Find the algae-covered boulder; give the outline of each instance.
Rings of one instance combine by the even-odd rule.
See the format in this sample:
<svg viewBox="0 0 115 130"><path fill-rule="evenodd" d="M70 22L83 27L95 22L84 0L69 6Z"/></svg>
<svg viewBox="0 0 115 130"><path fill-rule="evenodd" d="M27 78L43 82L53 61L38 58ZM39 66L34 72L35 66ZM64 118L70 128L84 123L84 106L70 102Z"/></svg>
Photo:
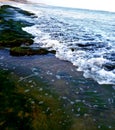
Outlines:
<svg viewBox="0 0 115 130"><path fill-rule="evenodd" d="M10 55L15 56L19 56L32 55L45 55L49 53L55 53L55 51L54 50L50 51L46 50L48 49L42 48L37 48L23 47L14 47L10 49Z"/></svg>
<svg viewBox="0 0 115 130"><path fill-rule="evenodd" d="M41 48L37 48L35 49L28 47L29 45L33 44L33 40L34 36L33 36L22 29L23 27L32 26L34 24L31 18L35 17L35 15L34 14L27 11L23 10L19 8L8 5L4 5L0 7L0 47L9 47L10 49L10 54L14 56L34 55L38 54L41 55L42 55L50 53L56 54L54 50L50 51L46 50L48 49ZM21 45L25 46L26 47L21 47ZM31 21L27 20L28 19L30 19L30 20Z"/></svg>
<svg viewBox="0 0 115 130"><path fill-rule="evenodd" d="M10 51L10 55L17 56L31 55L39 54L40 55L48 54L48 51L47 50L42 48L34 49L33 49L29 47L13 47L15 48L11 48Z"/></svg>
<svg viewBox="0 0 115 130"><path fill-rule="evenodd" d="M27 18L35 17L34 16L34 14L20 9L21 8L13 7L8 5L4 5L0 7L0 46L6 47L10 47L21 46L19 45L24 44L29 45L33 43L33 39L32 41L33 36L30 34L22 30L22 27L28 26L32 26L34 24L31 22L26 22L28 21L23 19L17 18L17 16L21 16Z"/></svg>

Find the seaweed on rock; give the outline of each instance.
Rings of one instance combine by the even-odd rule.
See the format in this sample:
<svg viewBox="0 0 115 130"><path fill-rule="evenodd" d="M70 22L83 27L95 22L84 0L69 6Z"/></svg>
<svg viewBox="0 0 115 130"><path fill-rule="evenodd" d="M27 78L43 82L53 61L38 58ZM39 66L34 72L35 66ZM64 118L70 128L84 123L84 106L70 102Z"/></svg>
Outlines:
<svg viewBox="0 0 115 130"><path fill-rule="evenodd" d="M1 13L0 18L0 46L6 47L10 47L21 46L19 45L24 44L29 45L33 43L33 39L32 41L33 36L30 34L22 30L22 27L34 25L32 23L25 21L27 20L23 20L17 19L15 18L16 14L24 15L26 17L30 17L34 16L34 14L20 9L16 7L14 7L7 5L3 5L2 7L1 5L0 11L0 15Z"/></svg>

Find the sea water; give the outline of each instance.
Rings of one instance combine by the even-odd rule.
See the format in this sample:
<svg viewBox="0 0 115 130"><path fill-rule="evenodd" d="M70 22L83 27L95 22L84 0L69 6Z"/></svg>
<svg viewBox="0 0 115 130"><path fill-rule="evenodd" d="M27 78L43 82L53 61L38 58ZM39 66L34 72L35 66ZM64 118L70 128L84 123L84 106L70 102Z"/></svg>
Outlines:
<svg viewBox="0 0 115 130"><path fill-rule="evenodd" d="M35 14L35 17L29 18L29 19L22 16L16 16L17 19L25 19L29 22L34 24L33 26L25 27L22 29L25 31L32 34L35 38L34 39L34 44L30 46L33 47L41 47L46 48L50 50L56 50L56 55L59 59L68 61L75 65L77 70L75 73L78 71L82 71L85 78L91 78L97 81L98 83L103 84L115 84L115 13L111 12L98 11L92 10L78 9L70 8L66 8L36 4L17 4L13 1L11 5L19 7L23 9L31 12Z"/></svg>

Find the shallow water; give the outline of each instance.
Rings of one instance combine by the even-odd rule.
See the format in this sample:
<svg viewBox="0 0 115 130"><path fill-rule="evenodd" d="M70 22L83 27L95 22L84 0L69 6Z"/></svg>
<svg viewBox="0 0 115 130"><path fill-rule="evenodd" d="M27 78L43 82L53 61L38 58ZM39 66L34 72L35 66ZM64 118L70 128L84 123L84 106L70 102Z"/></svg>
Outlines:
<svg viewBox="0 0 115 130"><path fill-rule="evenodd" d="M30 83L30 87L24 91L28 94L27 95L33 91L34 87L32 86L37 86L37 80L40 79L44 82L48 84L47 89L52 93L56 93L58 96L58 100L62 103L62 107L67 115L67 122L71 120L72 122L71 126L71 130L80 130L84 129L88 130L97 129L105 129L109 130L110 129L114 130L115 126L114 122L115 118L115 101L114 103L115 97L115 92L114 85L100 85L91 79L85 79L82 75L82 73L76 71L76 67L71 64L71 63L57 59L54 55L38 56L34 56L14 57L10 56L8 50L1 50L0 53L1 58L0 59L0 67L5 69L6 70L10 70L11 72L20 76L19 81L20 82L26 81ZM37 88L41 92L45 91L43 86L42 86ZM46 95L49 95L47 91ZM40 100L40 104L42 103ZM90 125L86 124L91 124L91 127Z"/></svg>

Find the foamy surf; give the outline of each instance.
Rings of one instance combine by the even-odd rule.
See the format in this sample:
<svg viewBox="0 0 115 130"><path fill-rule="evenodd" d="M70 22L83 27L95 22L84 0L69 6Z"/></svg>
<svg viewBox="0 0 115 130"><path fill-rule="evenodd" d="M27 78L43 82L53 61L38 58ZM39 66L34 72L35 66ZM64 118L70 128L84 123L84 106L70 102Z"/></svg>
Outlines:
<svg viewBox="0 0 115 130"><path fill-rule="evenodd" d="M25 4L21 4L15 5L15 3L11 5L30 11L35 14L36 17L28 20L33 23L34 23L34 25L30 27L26 27L22 29L30 33L35 37L34 39L34 43L31 47L43 47L52 50L56 50L56 57L57 57L62 60L66 60L71 62L72 64L76 66L78 71L83 71L84 73L84 77L88 78L92 78L101 84L115 84L115 35L114 30L115 22L115 15L114 13L106 12L85 10L66 8L62 8L50 6L42 6L38 4L28 4L28 6ZM22 17L20 17L24 19L26 18Z"/></svg>

